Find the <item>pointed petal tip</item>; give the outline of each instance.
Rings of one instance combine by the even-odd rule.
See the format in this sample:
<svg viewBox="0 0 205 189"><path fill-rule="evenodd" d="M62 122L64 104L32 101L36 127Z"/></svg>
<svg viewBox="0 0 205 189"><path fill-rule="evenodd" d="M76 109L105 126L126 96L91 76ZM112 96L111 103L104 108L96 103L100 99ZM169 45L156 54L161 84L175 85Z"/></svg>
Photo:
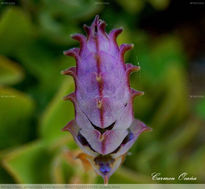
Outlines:
<svg viewBox="0 0 205 189"><path fill-rule="evenodd" d="M83 43L85 40L85 36L83 34L77 33L75 34L71 34L70 37L75 40L80 41L78 42Z"/></svg>
<svg viewBox="0 0 205 189"><path fill-rule="evenodd" d="M67 128L66 129L65 127L60 130L63 132L68 131Z"/></svg>
<svg viewBox="0 0 205 189"><path fill-rule="evenodd" d="M64 132L65 131L69 131L70 133L70 128L72 127L73 121L73 120L69 122L68 122L65 127L60 130Z"/></svg>
<svg viewBox="0 0 205 189"><path fill-rule="evenodd" d="M71 34L70 36L72 39L77 40L79 36L81 34ZM77 38L77 39L76 39L76 38Z"/></svg>
<svg viewBox="0 0 205 189"><path fill-rule="evenodd" d="M144 125L141 130L140 133L147 132L151 132L152 130L153 129L149 127L144 124Z"/></svg>
<svg viewBox="0 0 205 189"><path fill-rule="evenodd" d="M66 74L67 70L61 70L60 73L62 75L67 75L67 72Z"/></svg>
<svg viewBox="0 0 205 189"><path fill-rule="evenodd" d="M64 101L69 100L67 96L65 96L62 98Z"/></svg>
<svg viewBox="0 0 205 189"><path fill-rule="evenodd" d="M123 27L119 27L121 28L113 29L109 34L109 36L115 40L116 42L116 40L120 33L121 34L123 30Z"/></svg>
<svg viewBox="0 0 205 189"><path fill-rule="evenodd" d="M61 73L63 75L69 75L74 77L75 80L76 78L76 67L71 67L65 70L62 70Z"/></svg>
<svg viewBox="0 0 205 189"><path fill-rule="evenodd" d="M133 42L132 44L123 44L120 46L121 50L128 50L134 47L134 46Z"/></svg>
<svg viewBox="0 0 205 189"><path fill-rule="evenodd" d="M120 45L120 52L123 59L124 54L129 50L131 50L134 46L134 44L124 44Z"/></svg>
<svg viewBox="0 0 205 189"><path fill-rule="evenodd" d="M64 53L62 54L67 55L68 51L69 50L66 50L62 52Z"/></svg>
<svg viewBox="0 0 205 189"><path fill-rule="evenodd" d="M151 132L154 130L150 127L146 126L145 130L143 131Z"/></svg>
<svg viewBox="0 0 205 189"><path fill-rule="evenodd" d="M75 103L75 92L71 93L63 97L63 100L69 100L74 103Z"/></svg>
<svg viewBox="0 0 205 189"><path fill-rule="evenodd" d="M90 33L90 27L85 24L83 26L84 31L87 33L88 36Z"/></svg>
<svg viewBox="0 0 205 189"><path fill-rule="evenodd" d="M147 132L152 131L152 128L148 126L144 123L142 121L138 120L139 123L141 127L141 134L143 132Z"/></svg>
<svg viewBox="0 0 205 189"><path fill-rule="evenodd" d="M79 48L74 48L64 51L63 52L64 55L73 57L76 61L78 64L78 61L80 58L79 54L80 50Z"/></svg>
<svg viewBox="0 0 205 189"><path fill-rule="evenodd" d="M92 23L90 28L93 28L99 24L99 15L96 15Z"/></svg>
<svg viewBox="0 0 205 189"><path fill-rule="evenodd" d="M97 14L94 19L94 20L96 23L99 19L99 15Z"/></svg>
<svg viewBox="0 0 205 189"><path fill-rule="evenodd" d="M78 49L76 48L72 48L74 49L71 49L63 51L63 54L69 56L77 56Z"/></svg>
<svg viewBox="0 0 205 189"><path fill-rule="evenodd" d="M123 32L124 28L123 27L119 27L121 28L118 28L117 33L117 35L121 34Z"/></svg>
<svg viewBox="0 0 205 189"><path fill-rule="evenodd" d="M145 94L144 91L139 91L139 96L143 96Z"/></svg>
<svg viewBox="0 0 205 189"><path fill-rule="evenodd" d="M122 26L117 29L120 30L122 32L124 29Z"/></svg>
<svg viewBox="0 0 205 189"><path fill-rule="evenodd" d="M86 30L90 28L87 24L83 24L83 28Z"/></svg>
<svg viewBox="0 0 205 189"><path fill-rule="evenodd" d="M100 26L99 27L102 33L104 34L105 32L106 25L105 21L101 21Z"/></svg>
<svg viewBox="0 0 205 189"><path fill-rule="evenodd" d="M133 98L137 97L135 96L140 96L144 95L144 92L142 91L138 91L134 89L131 89L132 97Z"/></svg>
<svg viewBox="0 0 205 189"><path fill-rule="evenodd" d="M138 66L128 63L124 64L126 65L126 69L127 75L130 75L132 72L136 72L140 70L141 68L142 67Z"/></svg>
<svg viewBox="0 0 205 189"><path fill-rule="evenodd" d="M70 97L66 96L64 96L63 99L64 101L69 100L70 100Z"/></svg>

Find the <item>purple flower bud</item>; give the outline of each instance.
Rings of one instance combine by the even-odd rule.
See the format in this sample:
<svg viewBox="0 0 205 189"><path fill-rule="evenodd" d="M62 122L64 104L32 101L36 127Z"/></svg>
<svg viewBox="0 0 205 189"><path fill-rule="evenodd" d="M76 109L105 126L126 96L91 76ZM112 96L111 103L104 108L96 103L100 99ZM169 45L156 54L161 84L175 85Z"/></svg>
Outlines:
<svg viewBox="0 0 205 189"><path fill-rule="evenodd" d="M126 153L131 147L141 133L146 130L150 130L150 128L138 120L134 119L133 114L133 108L132 104L135 96L141 95L144 93L130 88L129 81L129 76L131 72L138 71L141 67L124 63L124 54L134 46L131 44L123 44L119 47L116 41L117 36L122 32L122 28L112 30L108 35L105 31L105 22L101 20L96 16L91 26L83 26L87 34L87 37L81 34L76 34L72 35L72 38L80 42L80 48L74 48L64 52L65 55L74 57L76 61L76 67L72 67L64 71L63 74L73 76L76 88L74 93L69 94L64 98L72 101L75 107L75 119L68 123L63 130L68 130L73 136L76 142L83 151L88 155L87 158L93 166L97 173L103 177L106 182L122 162Z"/></svg>

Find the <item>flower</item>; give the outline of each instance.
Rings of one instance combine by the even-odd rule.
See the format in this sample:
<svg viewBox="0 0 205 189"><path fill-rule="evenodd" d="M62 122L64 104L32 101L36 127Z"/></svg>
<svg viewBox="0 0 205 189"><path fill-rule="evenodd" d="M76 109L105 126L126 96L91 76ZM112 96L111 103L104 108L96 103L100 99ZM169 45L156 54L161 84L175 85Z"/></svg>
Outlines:
<svg viewBox="0 0 205 189"><path fill-rule="evenodd" d="M75 120L70 121L63 129L65 131L69 131L73 136L76 142L86 155L81 156L89 161L97 173L103 177L106 184L108 181L109 177L113 174L123 161L126 154L138 137L143 131L150 130L144 123L134 118L133 113L133 100L135 96L143 95L143 93L130 88L129 81L129 76L131 72L138 71L141 67L124 63L124 54L134 46L133 44L123 44L118 47L116 40L117 36L123 31L122 28L112 30L108 35L105 31L106 23L98 18L100 16L96 16L91 26L89 27L85 25L84 28L87 34L87 37L81 34L76 34L72 35L72 38L80 42L80 48L74 48L64 52L65 55L74 57L76 61L76 67L72 67L64 71L63 74L73 76L76 88L74 92L66 96L64 100L71 100L75 107Z"/></svg>

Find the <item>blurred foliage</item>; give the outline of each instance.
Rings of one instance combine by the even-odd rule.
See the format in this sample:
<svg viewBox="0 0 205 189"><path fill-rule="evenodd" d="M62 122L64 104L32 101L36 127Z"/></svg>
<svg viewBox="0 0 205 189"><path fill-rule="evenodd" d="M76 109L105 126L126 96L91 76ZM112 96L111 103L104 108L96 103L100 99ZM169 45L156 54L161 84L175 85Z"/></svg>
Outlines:
<svg viewBox="0 0 205 189"><path fill-rule="evenodd" d="M143 10L148 5L155 11L165 10L169 5L169 0L149 0L139 1L132 0L128 1L118 0L113 1L79 0L61 0L57 1L51 0L22 0L13 5L2 4L0 11L0 123L0 183L102 183L102 179L94 173L93 169L84 168L79 160L75 158L80 151L70 134L60 131L68 121L74 118L74 111L72 103L62 101L63 96L74 90L74 83L72 79L60 75L60 71L75 64L74 59L62 56L62 51L78 44L69 38L69 34L81 32L83 23L90 24L95 14L99 14L108 24L108 29L121 26L125 28L124 32L118 39L119 45L123 42L135 44L135 48L130 52L126 54L126 60L141 66L141 71L136 74L132 74L130 79L132 87L145 91L145 95L137 98L134 103L135 116L143 121L153 128L153 132L143 134L129 152L124 164L110 179L110 183L149 183L158 182L167 183L171 181L153 181L150 176L154 172L159 172L166 176L175 176L186 171L190 175L197 176L198 180L193 183L205 183L204 170L205 152L204 135L205 107L205 102L203 98L195 104L190 103L187 71L187 56L180 38L175 34L152 36L138 27L138 23ZM192 183L176 180L175 183Z"/></svg>
<svg viewBox="0 0 205 189"><path fill-rule="evenodd" d="M16 64L6 58L7 57L0 56L0 84L3 85L3 84L6 85L13 84L17 83L22 80L23 76L24 75L22 70L21 67L18 66L18 64Z"/></svg>

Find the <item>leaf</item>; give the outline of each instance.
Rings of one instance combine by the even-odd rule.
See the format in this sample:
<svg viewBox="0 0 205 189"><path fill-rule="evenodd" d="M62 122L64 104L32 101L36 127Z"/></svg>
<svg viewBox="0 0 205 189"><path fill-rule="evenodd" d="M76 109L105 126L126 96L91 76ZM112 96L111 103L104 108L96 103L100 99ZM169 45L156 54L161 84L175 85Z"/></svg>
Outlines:
<svg viewBox="0 0 205 189"><path fill-rule="evenodd" d="M200 183L204 183L205 179L204 175L205 163L204 165L205 159L205 146L204 144L202 145L193 151L191 155L187 157L186 158L184 162L181 163L183 163L182 168L183 166L183 170L187 170L187 172L191 175L197 176Z"/></svg>
<svg viewBox="0 0 205 189"><path fill-rule="evenodd" d="M186 86L185 74L182 68L173 64L169 66L169 70L166 70L166 77L164 78L164 82L162 88L164 88L164 93L163 98L157 108L157 110L154 114L151 122L153 127L158 129L158 134L162 133L166 130L168 130L168 125L173 131L173 125L177 126L177 123L180 123L184 118L187 114L189 110L189 105L187 101L188 94L188 90Z"/></svg>
<svg viewBox="0 0 205 189"><path fill-rule="evenodd" d="M202 123L198 120L195 118L193 118L186 121L188 122L185 123L181 123L182 125L183 126L174 131L172 135L171 135L167 138L166 147L164 148L168 148L170 151L174 152L182 150L182 148L192 144L194 140L196 140L197 133L199 132L201 127L202 127Z"/></svg>
<svg viewBox="0 0 205 189"><path fill-rule="evenodd" d="M3 13L1 17L0 24L0 39L1 43L0 48L0 53L2 53L8 55L14 55L21 47L26 46L27 43L31 38L33 34L33 29L28 16L20 9L15 7L11 7L13 8L6 9Z"/></svg>
<svg viewBox="0 0 205 189"><path fill-rule="evenodd" d="M72 136L68 135L52 142L42 141L44 140L39 140L29 143L11 151L5 151L1 157L3 166L11 176L15 179L17 183L28 184L41 184L56 182L55 178L53 181L53 178L56 173L56 166L58 167L56 160L60 156L64 153L65 149L67 150L66 144L70 144L73 145L74 143ZM70 167L74 170L72 162L69 167L66 164L66 168L69 173L71 173ZM72 151L74 149L68 148ZM66 175L69 177L70 179L70 175Z"/></svg>
<svg viewBox="0 0 205 189"><path fill-rule="evenodd" d="M45 84L45 83L49 85L51 83L54 87L54 84L58 81L60 74L58 69L59 65L56 61L55 56L48 50L50 49L45 48L40 42L36 40L31 42L30 45L24 48L20 51L19 51L17 56L25 68L39 80L40 80L40 84ZM51 82L51 79L52 78L56 77L56 82L54 83ZM51 86L47 87L48 88Z"/></svg>
<svg viewBox="0 0 205 189"><path fill-rule="evenodd" d="M138 56L137 57L141 67L141 71L143 75L142 80L145 81L153 85L157 85L162 82L167 73L169 69L169 66L183 66L185 61L185 56L182 50L182 46L180 42L176 37L170 36L166 36L162 37L157 40L152 44L148 41L147 37L142 36L143 37L142 40L136 39L136 47L133 49L133 53ZM137 38L142 37L141 36L136 36L136 38Z"/></svg>
<svg viewBox="0 0 205 189"><path fill-rule="evenodd" d="M33 130L31 126L29 128L30 121L34 108L34 103L32 99L28 96L20 92L13 89L0 87L0 110L1 108L0 115L0 139L1 137L0 144L0 149L17 146L29 140L32 135Z"/></svg>
<svg viewBox="0 0 205 189"><path fill-rule="evenodd" d="M44 143L38 141L33 143L32 143L17 149L11 152L4 157L3 161L3 165L10 174L14 177L17 182L17 183L28 184L50 183L50 173L49 175L50 163L53 155L53 151L49 151Z"/></svg>
<svg viewBox="0 0 205 189"><path fill-rule="evenodd" d="M143 150L141 152L137 153L137 156L134 161L133 159L135 156L133 153L132 158L133 156L132 160L133 168L141 172L147 173L151 168L149 167L157 167L157 165L158 161L155 162L155 159L160 153L162 151L163 147L163 146L159 141L155 140L150 144L143 148ZM154 161L155 163L154 165L153 163Z"/></svg>
<svg viewBox="0 0 205 189"><path fill-rule="evenodd" d="M1 165L0 167L0 184L6 184L4 183L10 184L14 184L15 183L13 179L8 173Z"/></svg>
<svg viewBox="0 0 205 189"><path fill-rule="evenodd" d="M102 5L95 2L95 0L82 0L68 1L64 1L47 0L43 0L43 6L48 10L51 15L55 16L57 15L63 19L63 18L71 21L77 19L84 19L93 14L99 11L102 7ZM42 9L43 11L46 9ZM50 2L52 1L52 3Z"/></svg>
<svg viewBox="0 0 205 189"><path fill-rule="evenodd" d="M60 23L53 18L52 17L49 13L48 11L44 11L39 15L40 26L38 29L40 35L43 39L48 41L50 44L51 42L54 43L56 45L69 45L74 44L74 40L68 35L75 33L80 32L78 26L77 28L76 23L73 23L69 22L69 25Z"/></svg>
<svg viewBox="0 0 205 189"><path fill-rule="evenodd" d="M63 97L69 93L73 92L74 90L74 83L72 78L69 78L64 80L58 92L50 104L49 104L47 108L42 116L40 124L39 131L40 136L47 140L54 140L59 137L61 137L66 134L61 131L64 126L72 119L74 119L74 110L73 105L71 102L67 102L63 101Z"/></svg>
<svg viewBox="0 0 205 189"><path fill-rule="evenodd" d="M22 80L23 76L23 72L21 68L21 67L18 66L18 64L14 63L5 57L1 56L0 57L0 85L4 85L6 84L8 85L17 83Z"/></svg>

